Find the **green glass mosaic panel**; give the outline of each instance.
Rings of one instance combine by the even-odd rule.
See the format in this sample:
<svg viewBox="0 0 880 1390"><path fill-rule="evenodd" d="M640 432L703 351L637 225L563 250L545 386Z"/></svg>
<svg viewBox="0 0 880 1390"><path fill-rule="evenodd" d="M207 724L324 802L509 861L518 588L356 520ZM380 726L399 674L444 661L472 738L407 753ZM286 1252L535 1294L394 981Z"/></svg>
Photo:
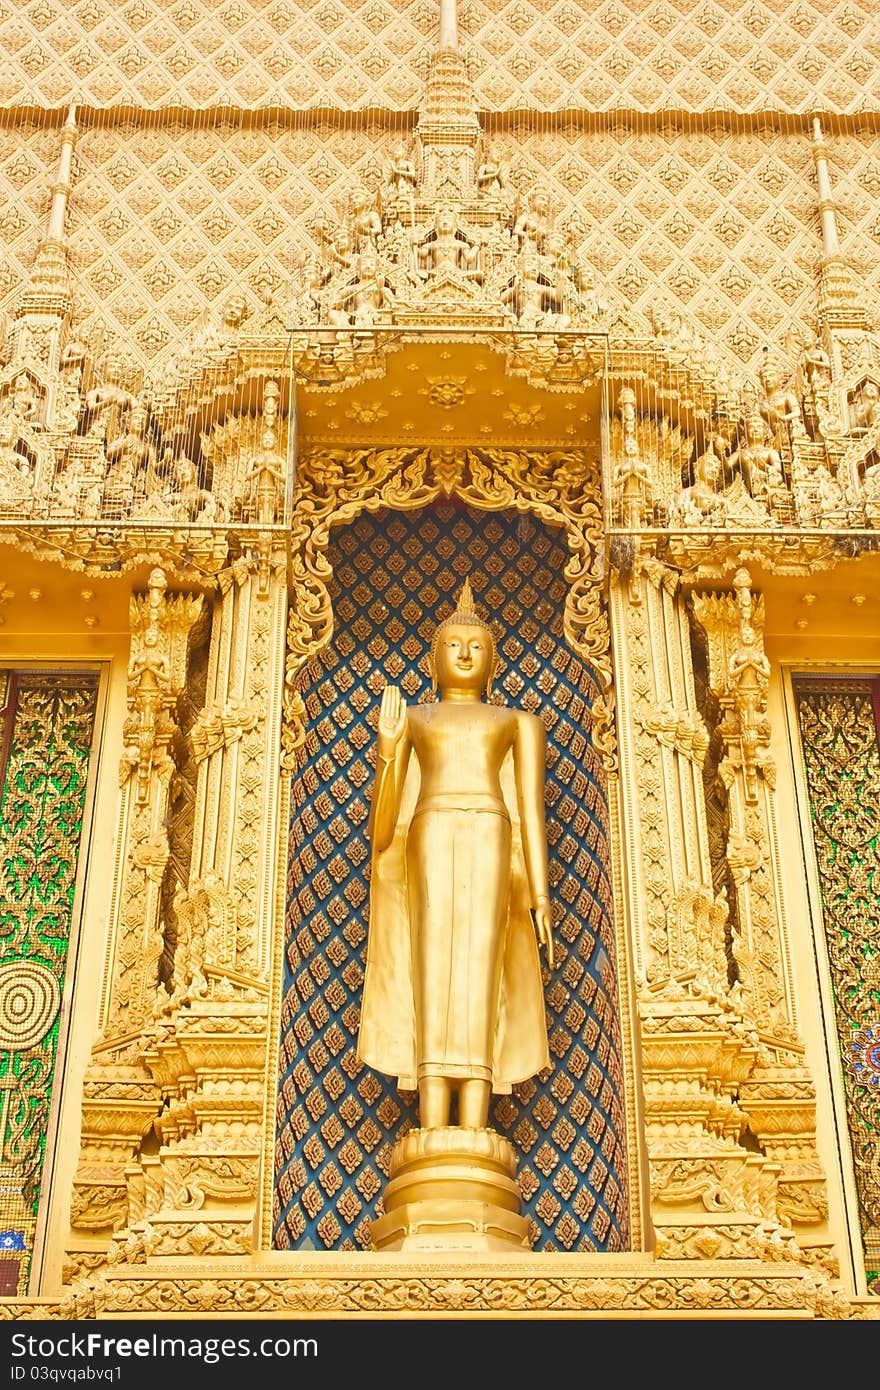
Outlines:
<svg viewBox="0 0 880 1390"><path fill-rule="evenodd" d="M98 676L84 673L1 672L0 681L0 1017L0 1288L8 1294L26 1294L36 1225L61 1022L61 1004L67 967L80 845L97 700Z"/></svg>
<svg viewBox="0 0 880 1390"><path fill-rule="evenodd" d="M873 1292L880 1293L880 1068L872 1065L880 1024L880 751L877 720L879 681L864 679L804 679L794 683L807 780L842 1067L868 1283Z"/></svg>

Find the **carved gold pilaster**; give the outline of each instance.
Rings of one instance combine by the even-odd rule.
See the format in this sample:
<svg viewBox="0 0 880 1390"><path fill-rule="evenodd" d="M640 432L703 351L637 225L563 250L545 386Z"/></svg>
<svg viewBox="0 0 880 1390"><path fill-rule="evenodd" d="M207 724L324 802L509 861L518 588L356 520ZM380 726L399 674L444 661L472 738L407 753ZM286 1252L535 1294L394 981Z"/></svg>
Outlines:
<svg viewBox="0 0 880 1390"><path fill-rule="evenodd" d="M190 634L204 604L201 596L167 596L163 570L152 571L146 595L132 597L130 612L132 647L129 668L129 712L123 729L124 749L120 767L127 859L122 908L115 944L109 1003L104 1026L105 1040L139 1032L152 1015L158 981L158 965L164 943L159 921L160 886L168 856L166 825L171 784L175 769L173 743L178 733L174 708L186 682Z"/></svg>
<svg viewBox="0 0 880 1390"><path fill-rule="evenodd" d="M770 730L765 709L770 670L763 648L763 602L752 597L749 573L741 568L734 579L734 593L693 594L693 613L707 637L710 688L718 701L721 713L719 728L725 750L718 771L728 799L729 827L726 854L736 892L736 925L732 940L732 952L747 1014L761 1031L785 1042L792 1039L793 1010L791 977L786 949L777 925L783 913L771 860L775 829L772 793L776 773L769 751Z"/></svg>
<svg viewBox="0 0 880 1390"><path fill-rule="evenodd" d="M287 595L286 567L270 541L252 558L244 557L222 573L213 618L206 703L192 731L193 754L198 764L191 875L175 899L177 937L168 992L159 996L158 1020L143 1056L166 1101L157 1125L159 1153L141 1165L142 1206L138 1216L153 1255L243 1253L251 1248L264 1117L270 951L277 866L279 799L278 754Z"/></svg>
<svg viewBox="0 0 880 1390"><path fill-rule="evenodd" d="M220 574L220 593L214 611L206 704L192 735L199 772L196 800L191 893L210 892L211 875L235 890L237 917L235 932L214 947L214 965L265 979L270 947L266 905L271 862L264 840L276 813L277 799L266 777L266 759L276 755L279 732L287 593L283 548L272 554L269 584L264 593L257 558L242 558ZM181 985L175 970L175 989Z"/></svg>
<svg viewBox="0 0 880 1390"><path fill-rule="evenodd" d="M630 909L635 924L637 969L646 984L653 985L684 975L697 975L707 989L724 989L727 971L724 950L725 903L713 893L702 783L702 764L709 741L695 698L686 616L678 597L678 575L658 562L644 559L631 579L612 586L617 707L624 795L640 813L627 815Z"/></svg>
<svg viewBox="0 0 880 1390"><path fill-rule="evenodd" d="M776 1165L740 1143L746 1122L735 1097L754 1067L759 1048L729 987L726 945L728 903L713 889L702 775L709 739L696 702L687 616L676 574L656 561L641 559L630 579L611 588L627 888L638 974L645 1126L652 1214L657 1255L665 1259L730 1258L758 1255L776 1225Z"/></svg>
<svg viewBox="0 0 880 1390"><path fill-rule="evenodd" d="M744 1015L762 1042L755 1068L740 1086L739 1101L762 1151L779 1166L778 1211L797 1233L799 1245L827 1261L827 1201L824 1176L816 1148L815 1087L804 1065L804 1048L798 1039L779 865L776 861L775 770L769 751L770 730L766 701L771 669L763 648L763 601L752 593L749 571L740 568L733 579L733 592L693 594L693 613L707 638L709 686L720 708L719 730L725 750L717 771L726 793L729 828L725 853L736 894L730 943Z"/></svg>
<svg viewBox="0 0 880 1390"><path fill-rule="evenodd" d="M171 785L176 768L173 745L179 733L175 720L176 703L186 682L190 636L204 604L200 596L167 594L165 572L153 569L146 593L133 595L130 605L131 645L128 678L128 707L120 772L122 801L120 824L123 870L108 972L109 989L103 1016L103 1030L85 1077L80 1161L75 1180L71 1218L77 1241L105 1238L126 1220L128 1208L126 1169L161 1107L161 1094L143 1060L143 1038L152 1025L164 941L160 918L162 880L169 854L166 826Z"/></svg>

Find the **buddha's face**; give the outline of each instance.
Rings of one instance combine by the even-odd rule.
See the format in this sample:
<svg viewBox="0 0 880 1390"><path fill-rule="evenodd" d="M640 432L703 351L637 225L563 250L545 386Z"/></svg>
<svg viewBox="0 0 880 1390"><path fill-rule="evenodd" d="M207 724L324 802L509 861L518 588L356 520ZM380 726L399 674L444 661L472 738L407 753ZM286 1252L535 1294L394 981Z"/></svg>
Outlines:
<svg viewBox="0 0 880 1390"><path fill-rule="evenodd" d="M436 682L442 694L452 691L478 696L487 689L494 666L494 644L490 632L482 626L456 622L442 628L433 651Z"/></svg>

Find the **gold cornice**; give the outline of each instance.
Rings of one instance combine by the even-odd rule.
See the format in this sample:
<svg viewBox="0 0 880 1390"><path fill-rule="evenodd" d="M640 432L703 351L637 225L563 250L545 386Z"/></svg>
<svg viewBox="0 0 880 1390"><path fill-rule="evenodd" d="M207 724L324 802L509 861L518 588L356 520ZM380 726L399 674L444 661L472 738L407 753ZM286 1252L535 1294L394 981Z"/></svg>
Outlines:
<svg viewBox="0 0 880 1390"><path fill-rule="evenodd" d="M546 132L572 125L586 131L624 127L639 131L696 132L707 130L715 134L779 131L802 134L809 141L814 118L819 117L827 135L880 133L880 107L847 114L819 107L797 113L769 105L756 112L731 109L697 110L671 106L652 111L621 105L603 111L579 107L547 108L520 106L499 111L477 106L474 113L486 133L518 132L534 127ZM193 128L212 128L220 117L245 128L284 124L293 130L335 124L350 129L386 122L396 135L415 130L420 113L417 100L403 109L378 104L348 108L335 104L298 106L272 101L256 107L227 101L193 105L173 101L157 106L122 102L99 106L76 103L76 119L80 134L120 122L132 122L153 128L166 122ZM69 113L69 96L56 105L21 102L0 106L0 129L27 120L47 129L62 128Z"/></svg>
<svg viewBox="0 0 880 1390"><path fill-rule="evenodd" d="M128 1264L119 1261L81 1277L49 1315L62 1319L99 1319L211 1315L215 1318L282 1315L328 1317L405 1313L408 1318L501 1316L516 1319L551 1317L690 1318L699 1315L735 1319L745 1316L795 1319L878 1320L880 1303L848 1299L833 1291L823 1273L787 1260L688 1261L686 1267L664 1268L649 1255L564 1256L534 1253L526 1259L497 1257L490 1262L424 1256L407 1260L390 1255L261 1256L257 1259L165 1260ZM46 1306L30 1314L22 1300L0 1304L0 1317L47 1315Z"/></svg>

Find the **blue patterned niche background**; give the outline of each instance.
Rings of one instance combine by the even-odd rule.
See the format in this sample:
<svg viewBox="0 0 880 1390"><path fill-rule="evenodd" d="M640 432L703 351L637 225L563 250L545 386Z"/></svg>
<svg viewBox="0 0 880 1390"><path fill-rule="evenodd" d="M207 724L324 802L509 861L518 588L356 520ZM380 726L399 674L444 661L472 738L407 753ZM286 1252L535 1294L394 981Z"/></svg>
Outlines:
<svg viewBox="0 0 880 1390"><path fill-rule="evenodd" d="M310 728L293 782L275 1163L274 1245L284 1249L369 1249L369 1221L379 1213L392 1145L418 1122L415 1094L397 1092L395 1081L364 1068L355 1055L368 923L370 854L366 831L373 782L375 728L383 685L396 682L410 702L431 698L426 661L436 624L450 613L464 576L469 574L478 605L493 626L500 660L493 698L538 713L547 729L546 809L557 962L544 974L551 1070L493 1099L491 1122L519 1150L522 1199L535 1249L617 1251L630 1248L623 1085L609 850L608 808L602 767L585 730L585 713L600 689L593 671L567 648L563 634L565 535L523 515L483 513L446 503L410 513L367 513L332 535L334 639L300 677Z"/></svg>

